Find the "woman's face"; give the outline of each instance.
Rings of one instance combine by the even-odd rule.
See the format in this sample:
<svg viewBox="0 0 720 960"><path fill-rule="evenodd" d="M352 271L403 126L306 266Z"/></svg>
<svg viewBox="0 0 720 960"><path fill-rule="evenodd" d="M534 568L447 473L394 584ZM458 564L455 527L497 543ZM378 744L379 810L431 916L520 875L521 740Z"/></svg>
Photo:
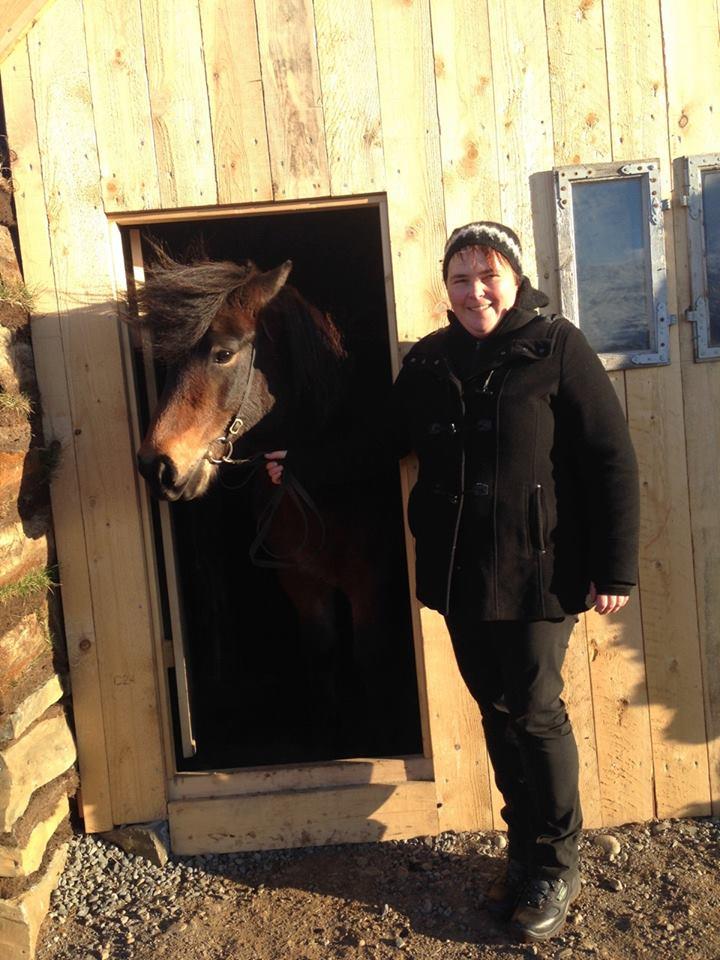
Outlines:
<svg viewBox="0 0 720 960"><path fill-rule="evenodd" d="M490 262L478 247L466 247L454 254L449 262L446 285L452 310L464 328L474 337L481 338L490 333L514 304L517 294L518 282L512 269L506 262L498 258Z"/></svg>

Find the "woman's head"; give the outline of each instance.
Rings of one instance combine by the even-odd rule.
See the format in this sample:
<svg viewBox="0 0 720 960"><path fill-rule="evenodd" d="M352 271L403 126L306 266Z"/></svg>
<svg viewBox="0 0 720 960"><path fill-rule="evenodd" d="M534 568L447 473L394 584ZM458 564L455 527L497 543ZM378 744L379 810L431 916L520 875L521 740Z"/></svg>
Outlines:
<svg viewBox="0 0 720 960"><path fill-rule="evenodd" d="M520 242L514 232L500 224L489 222L476 222L454 230L447 242L443 262L443 274L453 312L461 324L471 335L480 338L490 333L514 304L522 274Z"/></svg>

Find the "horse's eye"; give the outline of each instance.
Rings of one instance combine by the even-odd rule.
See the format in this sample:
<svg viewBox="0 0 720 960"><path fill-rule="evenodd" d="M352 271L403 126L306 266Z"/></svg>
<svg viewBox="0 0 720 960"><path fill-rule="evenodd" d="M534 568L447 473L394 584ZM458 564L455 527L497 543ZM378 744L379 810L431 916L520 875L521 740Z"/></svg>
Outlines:
<svg viewBox="0 0 720 960"><path fill-rule="evenodd" d="M234 355L232 351L226 350L218 350L213 356L213 362L219 364L227 364L231 360Z"/></svg>

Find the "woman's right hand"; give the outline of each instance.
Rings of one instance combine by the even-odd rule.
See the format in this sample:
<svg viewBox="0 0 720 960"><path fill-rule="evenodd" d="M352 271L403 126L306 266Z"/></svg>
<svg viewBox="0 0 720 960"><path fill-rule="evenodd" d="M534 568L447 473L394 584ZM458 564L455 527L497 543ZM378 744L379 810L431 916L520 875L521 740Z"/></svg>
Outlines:
<svg viewBox="0 0 720 960"><path fill-rule="evenodd" d="M272 483L277 485L281 484L284 467L280 461L284 460L287 455L287 450L280 450L263 454L267 461L266 466L266 470Z"/></svg>

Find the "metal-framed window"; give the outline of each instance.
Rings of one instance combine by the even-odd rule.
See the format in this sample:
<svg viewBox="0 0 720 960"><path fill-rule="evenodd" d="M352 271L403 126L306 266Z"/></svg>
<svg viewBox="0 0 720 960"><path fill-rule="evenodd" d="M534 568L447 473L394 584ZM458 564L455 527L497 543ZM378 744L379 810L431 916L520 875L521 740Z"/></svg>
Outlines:
<svg viewBox="0 0 720 960"><path fill-rule="evenodd" d="M681 198L681 203L687 210L691 303L691 307L686 314L687 319L694 323L695 360L702 361L720 358L720 154L698 155L684 158L685 192Z"/></svg>
<svg viewBox="0 0 720 960"><path fill-rule="evenodd" d="M664 206L660 196L659 161L651 159L619 164L576 165L555 168L556 214L561 302L561 309L585 334L608 370L669 363L668 327L673 320L668 313L663 217Z"/></svg>

